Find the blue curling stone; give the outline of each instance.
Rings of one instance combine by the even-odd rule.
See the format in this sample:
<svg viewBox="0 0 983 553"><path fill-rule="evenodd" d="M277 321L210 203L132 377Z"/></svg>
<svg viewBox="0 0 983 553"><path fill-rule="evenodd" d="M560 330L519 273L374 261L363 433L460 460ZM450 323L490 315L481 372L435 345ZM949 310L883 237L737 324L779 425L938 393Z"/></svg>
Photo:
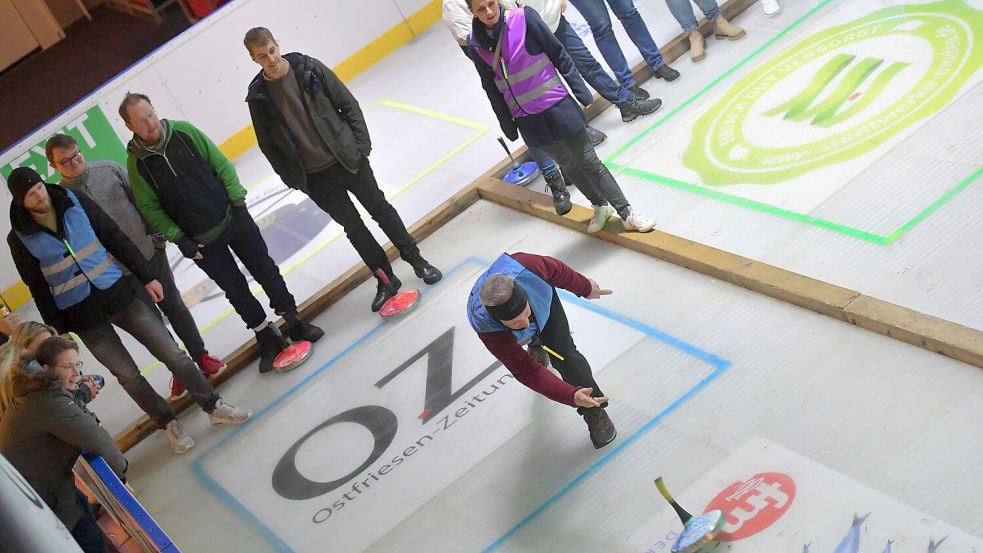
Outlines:
<svg viewBox="0 0 983 553"><path fill-rule="evenodd" d="M704 545L714 539L724 526L725 516L721 510L713 510L702 515L692 518L684 524L684 529L671 549L672 553L693 553L698 550Z"/></svg>
<svg viewBox="0 0 983 553"><path fill-rule="evenodd" d="M536 178L540 172L538 167L534 162L530 161L522 164L517 168L510 170L505 176L503 180L506 182L520 186L524 186Z"/></svg>

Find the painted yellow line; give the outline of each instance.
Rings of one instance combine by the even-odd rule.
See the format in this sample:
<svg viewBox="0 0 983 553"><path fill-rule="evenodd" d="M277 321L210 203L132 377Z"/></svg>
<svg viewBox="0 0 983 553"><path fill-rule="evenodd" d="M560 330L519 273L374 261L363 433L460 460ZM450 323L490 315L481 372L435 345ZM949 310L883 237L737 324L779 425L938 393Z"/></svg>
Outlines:
<svg viewBox="0 0 983 553"><path fill-rule="evenodd" d="M390 100L381 99L376 102L378 104L395 108L433 118L445 121L484 132L489 130L489 126L462 118L442 113L427 109Z"/></svg>
<svg viewBox="0 0 983 553"><path fill-rule="evenodd" d="M31 299L30 291L26 284L22 281L18 281L0 293L3 297L8 308L12 310L15 310Z"/></svg>

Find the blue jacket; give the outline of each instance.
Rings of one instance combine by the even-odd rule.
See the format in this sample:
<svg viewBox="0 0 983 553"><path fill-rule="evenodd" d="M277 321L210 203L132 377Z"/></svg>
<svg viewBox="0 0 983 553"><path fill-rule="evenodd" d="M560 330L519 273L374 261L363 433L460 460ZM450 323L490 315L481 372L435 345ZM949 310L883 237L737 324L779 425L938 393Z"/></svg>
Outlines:
<svg viewBox="0 0 983 553"><path fill-rule="evenodd" d="M149 262L109 216L84 193L71 191L47 183L46 187L56 214L57 232L53 232L36 222L25 208L14 203L9 207L12 229L7 239L17 271L29 288L45 323L54 327L60 332L79 330L105 322L109 316L127 307L134 300L137 290L131 278L122 275L120 268L111 258L116 258L144 284L156 279L156 274ZM61 266L58 259L73 259L73 249L75 258ZM75 286L63 286L74 279ZM93 274L97 267L102 267L101 273Z"/></svg>

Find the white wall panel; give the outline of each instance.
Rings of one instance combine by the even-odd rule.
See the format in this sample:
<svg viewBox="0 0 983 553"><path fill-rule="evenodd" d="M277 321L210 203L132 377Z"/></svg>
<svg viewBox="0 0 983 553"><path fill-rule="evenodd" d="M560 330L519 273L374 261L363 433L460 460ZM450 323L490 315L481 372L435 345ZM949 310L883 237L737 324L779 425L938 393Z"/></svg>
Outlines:
<svg viewBox="0 0 983 553"><path fill-rule="evenodd" d="M387 0L237 0L173 39L26 137L22 142L0 153L0 168L10 164L29 148L54 133L94 105L99 104L125 144L131 135L116 113L119 102L126 91L142 92L150 96L161 117L190 120L216 142L220 143L249 124L249 116L244 100L246 87L259 68L251 61L242 44L243 35L250 27L263 26L271 29L285 51L300 51L316 57L330 67L344 60L379 37L427 4L427 0ZM19 280L12 263L0 263L0 291ZM3 216L0 220L0 235L6 236L10 229L9 220ZM0 248L0 259L9 260L9 251L4 240ZM10 198L5 185L1 195ZM34 167L44 174L44 167Z"/></svg>

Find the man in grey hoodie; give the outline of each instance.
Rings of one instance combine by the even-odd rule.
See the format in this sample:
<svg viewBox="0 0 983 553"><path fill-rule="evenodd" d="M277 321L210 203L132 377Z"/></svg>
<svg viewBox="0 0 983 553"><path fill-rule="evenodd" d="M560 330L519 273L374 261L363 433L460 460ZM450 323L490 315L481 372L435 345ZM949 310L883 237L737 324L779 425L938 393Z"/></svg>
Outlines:
<svg viewBox="0 0 983 553"><path fill-rule="evenodd" d="M209 354L195 322L176 285L165 250L166 241L161 235L153 232L136 207L132 189L125 168L112 161L86 161L75 139L65 134L56 134L46 142L45 151L49 163L61 176L60 184L72 190L84 192L111 217L151 264L163 289L164 297L159 303L153 304L148 294L137 295L152 307L163 312L186 349L203 373L210 375L218 374L226 365L222 360ZM179 380L171 378L171 398L184 396L186 390Z"/></svg>

